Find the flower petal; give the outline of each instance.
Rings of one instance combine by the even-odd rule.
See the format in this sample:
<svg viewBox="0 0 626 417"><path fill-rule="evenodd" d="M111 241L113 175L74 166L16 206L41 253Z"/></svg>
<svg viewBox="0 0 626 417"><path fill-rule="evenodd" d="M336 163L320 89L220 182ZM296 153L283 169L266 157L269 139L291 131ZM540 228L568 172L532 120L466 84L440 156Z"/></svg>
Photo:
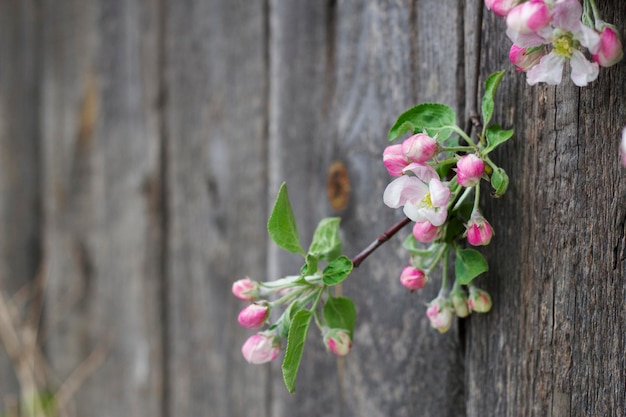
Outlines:
<svg viewBox="0 0 626 417"><path fill-rule="evenodd" d="M417 201L422 199L428 191L428 187L421 181L415 177L414 177L404 175L390 182L384 191L383 200L386 205L391 208L397 208L406 204L407 201Z"/></svg>
<svg viewBox="0 0 626 417"><path fill-rule="evenodd" d="M434 225L432 226L440 226L446 222L447 216L447 208L437 209L429 209L421 208L420 211L420 215L424 217Z"/></svg>
<svg viewBox="0 0 626 417"><path fill-rule="evenodd" d="M571 67L571 78L575 85L582 87L586 86L590 82L594 81L597 77L599 73L599 66L597 63L588 61L582 53L581 51L575 50L570 61Z"/></svg>
<svg viewBox="0 0 626 417"><path fill-rule="evenodd" d="M555 4L552 10L552 24L556 27L573 32L577 31L580 25L581 25L582 9L581 3L577 0L558 0Z"/></svg>
<svg viewBox="0 0 626 417"><path fill-rule="evenodd" d="M411 171L420 179L425 183L429 183L433 179L439 179L439 175L437 173L435 169L428 165L421 163L411 163L404 169L404 173L405 172Z"/></svg>
<svg viewBox="0 0 626 417"><path fill-rule="evenodd" d="M450 189L443 184L439 179L434 179L429 182L429 190L431 198L432 203L434 207L446 207L448 203L451 194Z"/></svg>
<svg viewBox="0 0 626 417"><path fill-rule="evenodd" d="M542 57L537 65L536 65L527 72L527 81L529 85L534 85L540 82L545 82L552 85L557 85L561 82L564 62L564 58L552 53Z"/></svg>

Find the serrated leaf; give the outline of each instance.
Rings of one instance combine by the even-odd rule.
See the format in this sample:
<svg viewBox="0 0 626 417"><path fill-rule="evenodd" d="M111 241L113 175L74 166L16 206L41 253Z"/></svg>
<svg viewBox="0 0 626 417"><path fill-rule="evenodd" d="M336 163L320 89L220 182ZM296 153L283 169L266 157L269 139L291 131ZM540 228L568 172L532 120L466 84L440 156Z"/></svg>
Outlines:
<svg viewBox="0 0 626 417"><path fill-rule="evenodd" d="M502 196L506 191L508 187L509 183L509 178L505 171L501 168L497 167L491 175L491 183L494 190L494 197L498 198Z"/></svg>
<svg viewBox="0 0 626 417"><path fill-rule="evenodd" d="M504 69L503 71L492 73L487 79L485 85L485 90L481 105L481 109L484 129L487 127L492 117L494 109L494 99L496 91L505 73Z"/></svg>
<svg viewBox="0 0 626 417"><path fill-rule="evenodd" d="M487 145L483 151L482 150L483 154L487 154L493 150L498 146L503 143L509 140L514 134L514 130L503 130L500 126L496 125L491 125L486 131Z"/></svg>
<svg viewBox="0 0 626 417"><path fill-rule="evenodd" d="M287 345L286 351L282 366L283 379L287 390L291 393L295 392L295 385L297 374L302 356L305 341L313 313L308 310L299 310L293 317L289 330Z"/></svg>
<svg viewBox="0 0 626 417"><path fill-rule="evenodd" d="M325 218L320 221L314 233L309 250L309 254L323 260L333 260L341 254L342 244L339 235L340 218L336 217L332 217L330 218Z"/></svg>
<svg viewBox="0 0 626 417"><path fill-rule="evenodd" d="M347 278L347 277L351 272L353 268L353 264L351 260L343 255L331 261L326 267L323 272L323 281L325 285L331 286L336 285L340 283Z"/></svg>
<svg viewBox="0 0 626 417"><path fill-rule="evenodd" d="M324 306L323 311L323 316L326 323L330 328L347 330L352 338L356 319L356 309L352 300L346 297L329 297Z"/></svg>
<svg viewBox="0 0 626 417"><path fill-rule="evenodd" d="M280 247L288 251L295 253L304 254L299 238L297 227L289 199L286 185L284 182L280 188L267 225L268 232L273 241Z"/></svg>
<svg viewBox="0 0 626 417"><path fill-rule="evenodd" d="M462 249L458 248L456 251L455 266L455 273L457 282L462 285L467 285L475 278L482 273L488 271L488 265L481 253L473 249Z"/></svg>
<svg viewBox="0 0 626 417"><path fill-rule="evenodd" d="M454 126L456 123L456 113L448 106L438 103L423 103L412 108L401 114L390 130L388 136L390 142L408 131L415 133L421 132L423 128L431 136L438 134L437 140L441 142L445 140L451 135L452 131L448 126Z"/></svg>

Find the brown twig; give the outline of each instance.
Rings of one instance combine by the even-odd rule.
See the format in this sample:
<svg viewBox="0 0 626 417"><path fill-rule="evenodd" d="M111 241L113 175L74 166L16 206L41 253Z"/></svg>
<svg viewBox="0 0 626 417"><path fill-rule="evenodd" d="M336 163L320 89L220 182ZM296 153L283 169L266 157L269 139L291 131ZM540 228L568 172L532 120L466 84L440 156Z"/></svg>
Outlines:
<svg viewBox="0 0 626 417"><path fill-rule="evenodd" d="M406 217L385 231L375 240L363 250L352 259L353 267L359 267L362 262L372 253L385 242L395 235L399 231L411 221L408 217Z"/></svg>

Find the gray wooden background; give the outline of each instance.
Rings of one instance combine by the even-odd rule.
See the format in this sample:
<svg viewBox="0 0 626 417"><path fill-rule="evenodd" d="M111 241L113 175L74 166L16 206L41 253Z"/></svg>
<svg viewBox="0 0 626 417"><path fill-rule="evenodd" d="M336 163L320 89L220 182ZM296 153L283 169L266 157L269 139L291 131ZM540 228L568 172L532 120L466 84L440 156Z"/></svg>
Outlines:
<svg viewBox="0 0 626 417"><path fill-rule="evenodd" d="M529 86L510 64L503 20L483 9L483 0L0 0L0 286L6 297L18 295L39 276L45 283L39 341L49 364L50 387L57 387L95 350L107 355L82 384L66 414L81 416L276 416L626 416L626 170L618 164L618 140L626 119L626 63L602 70L596 83L579 90L565 76L561 87ZM454 106L462 121L475 110L485 76L498 69L509 69L497 97L495 121L516 129L516 137L493 156L510 173L511 187L502 200L486 200L486 214L497 232L491 246L484 251L492 270L477 282L494 296L493 312L460 321L444 336L430 329L423 307L438 291L437 283L411 295L397 283L407 258L400 245L408 229L369 258L343 286L343 293L356 301L358 316L353 352L343 361L327 353L315 333L307 345L295 395L288 394L281 383L280 362L265 366L247 365L239 348L251 332L239 327L235 318L244 304L230 295L231 282L246 275L270 280L297 271L299 258L281 252L266 238L266 219L279 184L286 179L303 239L307 243L320 217L341 215L346 255L353 256L402 215L383 206L381 195L389 179L381 161L387 130L401 111L420 102L435 101ZM328 169L339 160L347 169L351 194L344 208L331 205L327 196ZM0 411L9 408L19 392L11 363L0 349ZM626 9L621 2L598 1L603 17L625 31Z"/></svg>

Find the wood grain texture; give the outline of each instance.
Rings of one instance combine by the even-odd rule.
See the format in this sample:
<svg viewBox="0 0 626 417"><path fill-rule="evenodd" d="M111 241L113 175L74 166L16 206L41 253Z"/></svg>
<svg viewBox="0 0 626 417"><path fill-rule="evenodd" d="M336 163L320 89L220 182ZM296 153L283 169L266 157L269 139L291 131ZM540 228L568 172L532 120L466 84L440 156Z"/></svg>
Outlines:
<svg viewBox="0 0 626 417"><path fill-rule="evenodd" d="M38 41L40 32L36 5L32 1L0 3L0 290L6 297L11 296L34 280L41 262L40 239L41 235L40 188L41 167L39 158L38 123L39 96L38 71L40 45ZM18 394L13 367L6 356L4 349L0 348L0 412L6 409L4 401Z"/></svg>
<svg viewBox="0 0 626 417"><path fill-rule="evenodd" d="M561 86L527 86L524 74L508 74L499 93L497 121L516 128L515 138L496 152L494 160L500 161L511 177L511 189L501 200L489 201L486 215L495 222L496 239L486 252L492 269L482 283L494 296L495 304L491 315L471 317L468 347L468 415L537 416L578 416L595 415L622 416L626 408L623 382L625 365L621 347L624 343L624 280L626 268L624 261L624 199L626 195L623 170L618 161L618 142L626 116L624 104L626 66L622 63L612 68L601 69L599 79L583 90L573 86L567 71ZM506 64L507 47L496 42L504 24L486 13L483 25L483 57L487 73ZM624 7L606 3L603 7L603 18L624 27L626 17Z"/></svg>
<svg viewBox="0 0 626 417"><path fill-rule="evenodd" d="M44 179L45 249L48 284L45 347L60 383L95 349L107 348L107 359L85 383L76 397L75 415L117 415L160 416L162 384L162 359L159 297L160 277L159 151L157 38L158 26L156 3L147 1L79 2L44 2L42 90L42 151Z"/></svg>
<svg viewBox="0 0 626 417"><path fill-rule="evenodd" d="M267 241L267 80L266 9L264 2L232 1L166 1L165 78L167 94L165 167L167 182L167 325L168 379L167 384L168 416L269 416L269 367L248 365L241 353L241 346L254 331L243 329L237 324L237 314L246 304L231 295L233 281L248 275L254 279L265 280Z"/></svg>

